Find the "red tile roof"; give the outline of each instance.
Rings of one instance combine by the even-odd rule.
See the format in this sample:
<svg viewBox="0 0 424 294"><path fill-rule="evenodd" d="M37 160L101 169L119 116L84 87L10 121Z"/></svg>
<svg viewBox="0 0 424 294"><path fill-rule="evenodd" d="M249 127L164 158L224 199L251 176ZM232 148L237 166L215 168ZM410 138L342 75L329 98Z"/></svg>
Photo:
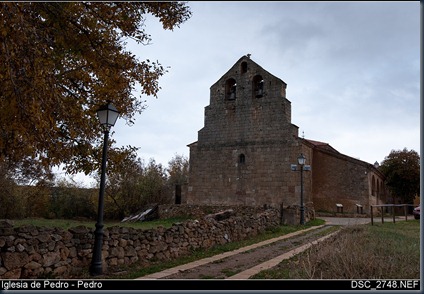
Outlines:
<svg viewBox="0 0 424 294"><path fill-rule="evenodd" d="M313 140L306 139L302 139L309 143L313 145L314 147L318 149L322 149L339 154L341 153L339 152L327 143Z"/></svg>

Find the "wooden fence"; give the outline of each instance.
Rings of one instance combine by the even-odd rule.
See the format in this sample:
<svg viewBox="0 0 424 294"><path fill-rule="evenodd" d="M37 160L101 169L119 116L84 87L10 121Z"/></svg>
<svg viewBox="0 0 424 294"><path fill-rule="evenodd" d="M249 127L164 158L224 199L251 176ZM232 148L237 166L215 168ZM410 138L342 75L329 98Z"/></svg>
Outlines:
<svg viewBox="0 0 424 294"><path fill-rule="evenodd" d="M371 223L372 225L374 224L373 213L373 208L376 207L382 207L381 212L381 220L383 224L384 222L384 210L383 208L387 207L391 207L391 212L393 219L394 224L395 222L395 207L404 207L404 213L406 222L407 220L407 215L408 215L407 211L407 207L411 207L410 206L414 207L414 205L410 204L385 204L381 205L371 205L370 208Z"/></svg>

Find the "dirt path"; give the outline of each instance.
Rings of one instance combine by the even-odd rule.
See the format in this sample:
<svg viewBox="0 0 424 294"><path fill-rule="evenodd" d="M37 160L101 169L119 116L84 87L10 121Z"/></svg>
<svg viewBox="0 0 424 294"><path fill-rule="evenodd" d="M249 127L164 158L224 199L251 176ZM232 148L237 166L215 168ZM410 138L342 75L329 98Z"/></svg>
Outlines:
<svg viewBox="0 0 424 294"><path fill-rule="evenodd" d="M329 233L329 226L323 226L323 227L313 230L304 233L287 239L282 240L260 247L221 259L186 270L181 270L177 273L163 277L163 279L225 279L264 262L270 260L304 244L307 244Z"/></svg>

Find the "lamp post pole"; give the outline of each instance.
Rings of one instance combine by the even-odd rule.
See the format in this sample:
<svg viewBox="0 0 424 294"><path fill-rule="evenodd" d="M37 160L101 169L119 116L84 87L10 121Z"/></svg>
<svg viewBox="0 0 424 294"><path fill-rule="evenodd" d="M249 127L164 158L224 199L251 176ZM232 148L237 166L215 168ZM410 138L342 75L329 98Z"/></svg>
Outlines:
<svg viewBox="0 0 424 294"><path fill-rule="evenodd" d="M303 225L305 224L304 208L303 193L304 188L303 187L303 172L306 161L306 157L302 153L298 158L298 163L300 166L301 185L301 189L300 206L300 224Z"/></svg>
<svg viewBox="0 0 424 294"><path fill-rule="evenodd" d="M303 192L303 165L302 163L300 171L301 179L301 190L300 207L300 224L303 225L305 224L304 209Z"/></svg>
<svg viewBox="0 0 424 294"><path fill-rule="evenodd" d="M303 170L308 171L312 170L310 165L305 165L306 161L306 157L302 154L300 154L300 155L297 159L297 165L295 164L291 164L291 169L292 171L296 171L298 170L298 166L300 166L301 187L300 196L300 224L303 225L305 224L305 214L304 199L303 191L304 193L303 174Z"/></svg>
<svg viewBox="0 0 424 294"><path fill-rule="evenodd" d="M108 141L110 128L115 125L115 123L119 115L119 113L115 107L109 102L103 106L98 109L97 113L100 123L104 130L104 137L101 170L100 189L99 193L98 210L97 221L95 226L94 237L95 237L93 249L92 260L91 265L89 271L92 276L100 275L103 273L102 262L103 229L104 198L105 190L106 169L107 157Z"/></svg>
<svg viewBox="0 0 424 294"><path fill-rule="evenodd" d="M102 255L103 233L103 228L104 226L103 221L104 203L105 181L106 166L107 156L107 148L109 133L109 128L105 128L104 135L103 151L102 158L101 173L100 186L98 206L98 213L95 232L94 231L95 238L93 250L92 261L90 268L90 274L94 276L97 275L101 275L103 271L102 268Z"/></svg>

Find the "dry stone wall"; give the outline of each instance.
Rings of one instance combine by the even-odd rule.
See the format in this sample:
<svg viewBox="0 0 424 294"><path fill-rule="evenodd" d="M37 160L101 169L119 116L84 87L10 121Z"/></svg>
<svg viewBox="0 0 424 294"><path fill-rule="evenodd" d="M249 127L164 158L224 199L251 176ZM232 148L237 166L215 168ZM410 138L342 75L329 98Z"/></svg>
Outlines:
<svg viewBox="0 0 424 294"><path fill-rule="evenodd" d="M198 205L182 204L180 205L158 205L158 212L159 218L164 219L173 218L177 217L184 216L191 218L202 218L207 215L212 214L231 209L233 210L235 215L240 216L248 216L263 212L270 208L266 206L258 206L224 205Z"/></svg>
<svg viewBox="0 0 424 294"><path fill-rule="evenodd" d="M270 209L259 213L241 216L237 215L225 220L217 221L212 218L201 218L173 224L171 228L166 229L162 227L146 230L123 227L105 228L102 252L103 264L105 272L116 266L138 263L148 263L155 260L169 260L188 254L195 249L208 248L229 242L246 239L262 232L266 229L277 226L280 222L278 210ZM50 228L31 226L16 227L9 221L1 221L0 226L0 279L42 278L76 278L81 277L81 273L89 267L91 261L94 238L93 233L94 229L81 226L65 230L57 228Z"/></svg>

